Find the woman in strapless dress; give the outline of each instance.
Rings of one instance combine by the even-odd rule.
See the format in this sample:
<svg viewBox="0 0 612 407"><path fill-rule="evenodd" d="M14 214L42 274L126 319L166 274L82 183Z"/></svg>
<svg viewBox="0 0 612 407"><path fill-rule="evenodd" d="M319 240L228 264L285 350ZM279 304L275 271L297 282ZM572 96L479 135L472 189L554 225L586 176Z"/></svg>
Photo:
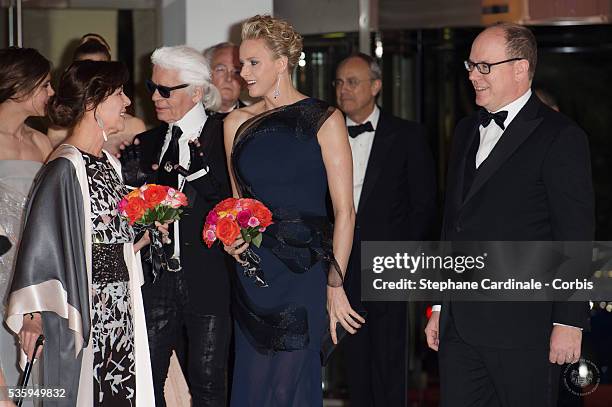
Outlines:
<svg viewBox="0 0 612 407"><path fill-rule="evenodd" d="M0 51L0 226L1 234L8 237L12 248L0 257L0 311L3 315L8 285L12 277L14 255L18 244L21 227L22 215L29 191L35 176L52 149L48 137L24 124L29 116L45 116L47 103L54 92L50 82L51 63L34 49L9 47ZM3 370L6 385L16 386L18 378L16 338L2 325L0 329L0 391L3 391ZM4 399L0 394L0 406L13 404Z"/></svg>

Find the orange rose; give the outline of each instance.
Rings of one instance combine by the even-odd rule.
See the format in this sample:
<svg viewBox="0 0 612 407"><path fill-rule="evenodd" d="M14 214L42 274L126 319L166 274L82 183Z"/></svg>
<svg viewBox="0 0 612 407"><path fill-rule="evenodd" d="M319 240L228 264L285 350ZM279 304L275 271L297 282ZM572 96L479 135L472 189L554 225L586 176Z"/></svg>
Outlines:
<svg viewBox="0 0 612 407"><path fill-rule="evenodd" d="M144 199L148 208L153 208L162 202L166 198L167 192L167 187L156 185L149 185L142 195L144 195Z"/></svg>
<svg viewBox="0 0 612 407"><path fill-rule="evenodd" d="M140 197L141 196L141 192L140 189L135 189L133 190L125 196L128 200L132 198Z"/></svg>
<svg viewBox="0 0 612 407"><path fill-rule="evenodd" d="M272 215L269 209L259 201L252 199L243 199L241 203L244 209L250 209L254 217L258 219L261 227L266 227L273 223L272 220Z"/></svg>
<svg viewBox="0 0 612 407"><path fill-rule="evenodd" d="M236 222L226 217L221 219L217 222L216 229L216 235L224 244L228 246L234 243L234 242L240 234L240 229Z"/></svg>
<svg viewBox="0 0 612 407"><path fill-rule="evenodd" d="M140 219L147 209L147 205L145 201L140 198L136 197L128 200L127 204L125 207L125 211L129 219L129 223L133 224L139 219Z"/></svg>
<svg viewBox="0 0 612 407"><path fill-rule="evenodd" d="M214 211L218 213L219 212L227 212L233 209L236 205L238 201L237 199L232 197L233 198L228 198L222 201L215 206Z"/></svg>

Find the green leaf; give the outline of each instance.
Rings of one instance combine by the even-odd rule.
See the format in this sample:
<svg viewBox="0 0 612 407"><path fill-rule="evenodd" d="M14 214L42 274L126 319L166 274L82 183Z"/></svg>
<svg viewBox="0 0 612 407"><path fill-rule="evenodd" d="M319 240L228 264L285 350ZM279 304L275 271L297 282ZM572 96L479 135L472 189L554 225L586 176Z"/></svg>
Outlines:
<svg viewBox="0 0 612 407"><path fill-rule="evenodd" d="M252 242L255 246L259 248L261 246L262 240L263 235L260 233L258 234L252 238Z"/></svg>

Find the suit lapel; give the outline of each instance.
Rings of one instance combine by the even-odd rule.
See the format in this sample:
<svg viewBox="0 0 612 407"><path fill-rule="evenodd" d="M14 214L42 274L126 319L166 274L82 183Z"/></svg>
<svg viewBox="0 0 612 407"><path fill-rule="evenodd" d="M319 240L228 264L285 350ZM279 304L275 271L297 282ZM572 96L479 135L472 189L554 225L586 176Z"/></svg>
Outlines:
<svg viewBox="0 0 612 407"><path fill-rule="evenodd" d="M475 115L473 119L467 126L467 135L463 137L464 143L457 146L458 149L459 159L454 169L448 173L455 174L455 180L448 180L448 185L452 185L453 188L450 202L454 203L455 208L460 207L463 202L463 196L465 177L465 173L466 161L468 158L471 147L475 141L475 138L479 138L479 130L478 132L479 123Z"/></svg>
<svg viewBox="0 0 612 407"><path fill-rule="evenodd" d="M475 176L471 187L467 194L463 205L471 199L494 174L512 155L517 149L534 131L543 119L536 116L541 103L534 93L527 103L510 124L487 158L480 166Z"/></svg>
<svg viewBox="0 0 612 407"><path fill-rule="evenodd" d="M362 208L364 204L372 193L384 166L384 163L388 156L387 152L392 147L394 134L394 130L390 125L386 116L381 110L372 146L368 160L365 176L358 207L357 213L359 213L359 208Z"/></svg>
<svg viewBox="0 0 612 407"><path fill-rule="evenodd" d="M148 168L151 164L155 164L159 163L164 142L168 127L167 123L143 133L136 137L138 137L142 147L142 153L145 160L145 164Z"/></svg>

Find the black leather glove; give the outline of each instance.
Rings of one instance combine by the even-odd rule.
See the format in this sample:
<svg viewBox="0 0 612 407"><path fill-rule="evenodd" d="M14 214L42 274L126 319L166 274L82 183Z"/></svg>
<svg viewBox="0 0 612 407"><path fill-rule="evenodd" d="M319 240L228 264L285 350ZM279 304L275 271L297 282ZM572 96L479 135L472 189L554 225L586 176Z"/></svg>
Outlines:
<svg viewBox="0 0 612 407"><path fill-rule="evenodd" d="M142 168L147 166L142 164L141 151L141 145L133 143L121 151L120 161L122 165L122 175L125 184L135 187L139 187L146 183L150 177L155 171L151 168Z"/></svg>

